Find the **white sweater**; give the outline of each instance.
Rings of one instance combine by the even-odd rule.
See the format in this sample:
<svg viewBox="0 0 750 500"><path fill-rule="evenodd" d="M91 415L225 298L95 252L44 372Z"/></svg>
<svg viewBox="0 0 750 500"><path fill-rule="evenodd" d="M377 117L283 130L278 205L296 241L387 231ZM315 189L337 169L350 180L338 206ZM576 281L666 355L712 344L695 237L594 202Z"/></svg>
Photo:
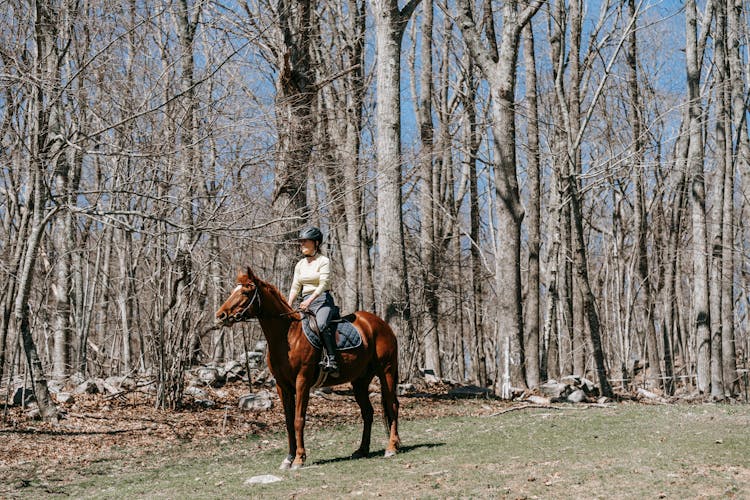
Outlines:
<svg viewBox="0 0 750 500"><path fill-rule="evenodd" d="M309 263L307 257L301 259L295 266L294 275L289 296L301 294L303 296L313 293L318 295L331 289L330 278L330 264L329 259L325 256L319 254Z"/></svg>

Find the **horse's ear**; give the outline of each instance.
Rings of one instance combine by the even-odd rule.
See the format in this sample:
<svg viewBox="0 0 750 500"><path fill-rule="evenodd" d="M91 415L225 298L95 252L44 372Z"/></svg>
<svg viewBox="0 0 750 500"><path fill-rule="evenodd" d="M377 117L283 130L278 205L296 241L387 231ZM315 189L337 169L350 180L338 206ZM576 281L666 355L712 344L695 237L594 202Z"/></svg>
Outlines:
<svg viewBox="0 0 750 500"><path fill-rule="evenodd" d="M254 283L255 281L256 283L257 278L253 271L252 270L249 266L247 266L246 273L248 277L249 280Z"/></svg>

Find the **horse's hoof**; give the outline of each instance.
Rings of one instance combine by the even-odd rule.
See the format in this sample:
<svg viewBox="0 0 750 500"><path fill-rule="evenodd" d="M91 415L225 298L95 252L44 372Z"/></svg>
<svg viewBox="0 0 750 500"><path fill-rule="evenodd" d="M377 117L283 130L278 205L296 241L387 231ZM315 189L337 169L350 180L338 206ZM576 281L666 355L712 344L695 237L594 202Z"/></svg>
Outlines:
<svg viewBox="0 0 750 500"><path fill-rule="evenodd" d="M295 456L293 461L291 467L292 470L296 470L302 468L306 459L306 454L302 454L297 456ZM290 459L293 457L289 457Z"/></svg>
<svg viewBox="0 0 750 500"><path fill-rule="evenodd" d="M365 458L367 457L369 453L365 451L357 450L351 455L351 459L358 459Z"/></svg>
<svg viewBox="0 0 750 500"><path fill-rule="evenodd" d="M288 457L286 457L282 462L279 468L281 470L287 470L291 468L292 464L292 459Z"/></svg>
<svg viewBox="0 0 750 500"><path fill-rule="evenodd" d="M392 457L396 455L396 451L394 450L386 450L384 456L386 458Z"/></svg>

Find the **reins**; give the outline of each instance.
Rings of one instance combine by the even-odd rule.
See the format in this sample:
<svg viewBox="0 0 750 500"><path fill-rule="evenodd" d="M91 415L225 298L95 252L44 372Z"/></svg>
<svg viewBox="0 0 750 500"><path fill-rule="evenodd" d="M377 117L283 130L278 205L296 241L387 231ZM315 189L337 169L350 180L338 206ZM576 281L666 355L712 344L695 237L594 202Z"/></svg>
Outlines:
<svg viewBox="0 0 750 500"><path fill-rule="evenodd" d="M289 317L294 314L299 314L303 315L300 318L294 317L291 318L292 321L303 321L305 315L315 317L315 313L311 311L307 310L295 309L295 310L285 313L280 314L281 317ZM318 326L316 321L312 321L308 323L310 327L319 337L321 333L319 330Z"/></svg>
<svg viewBox="0 0 750 500"><path fill-rule="evenodd" d="M303 314L306 312L299 309L295 309L289 312L279 314L280 317L290 317L295 314ZM301 321L302 319L303 318L299 318L293 317L295 318L290 318L294 321Z"/></svg>
<svg viewBox="0 0 750 500"><path fill-rule="evenodd" d="M255 290L251 299L247 305L235 316L242 319L245 319L245 315L255 302L257 299L258 307L258 314L254 317L260 319L261 315L261 300L259 292L260 287L256 282L255 286ZM301 321L304 319L304 315L315 316L313 312L308 310L294 309L294 310L284 313L279 314L279 317L288 317L293 321ZM314 325L314 330L317 330L317 322L312 322ZM303 317L292 317L296 314L301 314ZM319 334L321 332L315 332Z"/></svg>

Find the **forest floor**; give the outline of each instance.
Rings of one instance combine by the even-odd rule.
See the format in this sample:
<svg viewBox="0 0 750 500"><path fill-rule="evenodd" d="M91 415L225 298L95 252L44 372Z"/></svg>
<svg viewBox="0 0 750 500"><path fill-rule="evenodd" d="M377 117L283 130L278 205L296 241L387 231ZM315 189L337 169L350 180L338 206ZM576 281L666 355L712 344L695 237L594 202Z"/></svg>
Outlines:
<svg viewBox="0 0 750 500"><path fill-rule="evenodd" d="M401 453L389 461L381 458L386 439L380 421L375 421L371 457L362 461L346 459L357 446L361 429L359 409L346 388L311 397L306 430L308 463L301 471L277 471L286 451L283 416L277 400L271 410L252 412L238 410L237 398L249 390L240 384L221 388L213 396L218 403L214 408L189 407L176 411L155 411L145 396L132 393L115 400L101 395L79 395L73 404L65 405L66 416L57 427L29 419L19 408L12 408L0 423L0 498L43 496L173 498L283 497L337 498L344 496L378 496L387 498L484 497L521 498L637 498L750 497L750 405L689 404L660 405L636 403L535 405L489 399L454 399L439 391L401 396ZM271 474L282 480L272 484L245 484L250 477ZM373 400L378 420L380 413L379 403Z"/></svg>

